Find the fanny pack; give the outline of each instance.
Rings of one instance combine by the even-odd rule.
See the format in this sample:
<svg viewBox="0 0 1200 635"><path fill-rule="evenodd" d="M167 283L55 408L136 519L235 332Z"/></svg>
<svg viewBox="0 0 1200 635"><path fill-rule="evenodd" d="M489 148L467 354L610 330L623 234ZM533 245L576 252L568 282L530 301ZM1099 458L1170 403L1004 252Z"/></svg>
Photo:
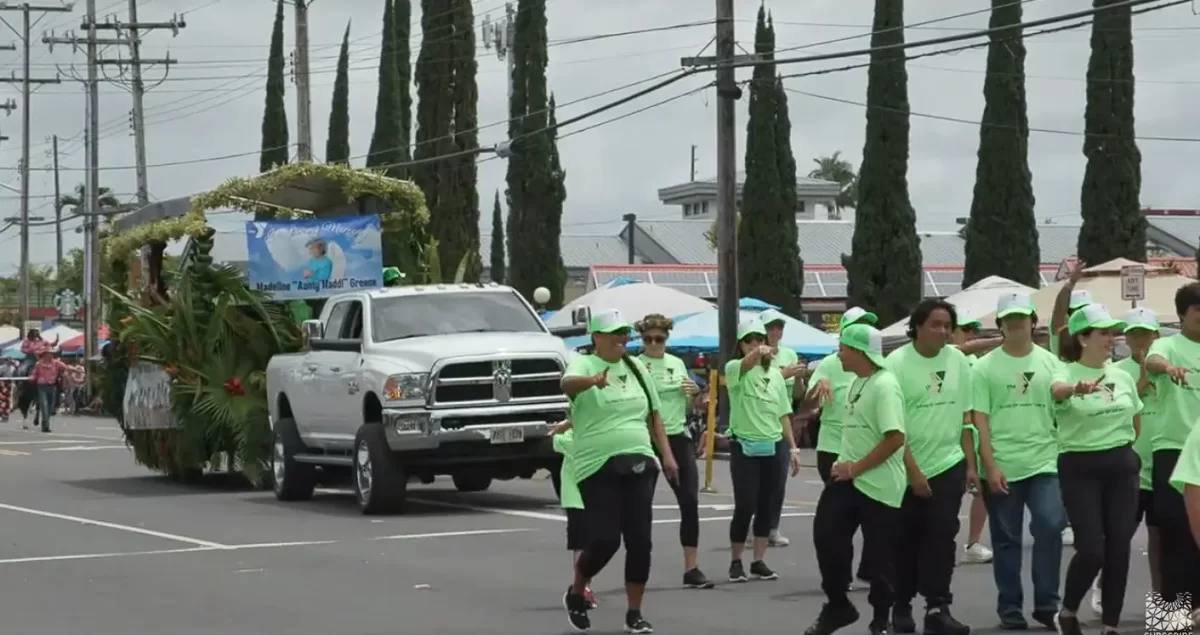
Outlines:
<svg viewBox="0 0 1200 635"><path fill-rule="evenodd" d="M639 475L653 475L658 473L658 462L654 457L638 454L624 454L611 457L604 467L612 473L620 476Z"/></svg>
<svg viewBox="0 0 1200 635"><path fill-rule="evenodd" d="M775 456L777 449L777 442L773 441L753 441L738 439L743 455L747 457L766 457Z"/></svg>

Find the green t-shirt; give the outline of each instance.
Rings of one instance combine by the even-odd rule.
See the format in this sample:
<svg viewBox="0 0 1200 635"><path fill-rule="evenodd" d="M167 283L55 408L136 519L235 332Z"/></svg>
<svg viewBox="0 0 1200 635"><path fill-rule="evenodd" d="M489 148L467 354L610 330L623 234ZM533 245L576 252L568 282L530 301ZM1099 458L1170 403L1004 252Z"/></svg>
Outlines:
<svg viewBox="0 0 1200 635"><path fill-rule="evenodd" d="M976 465L980 470L982 463L979 457L979 445L980 441L978 431L974 425L971 422L964 427L972 433L972 435L976 459ZM979 358L974 355L965 355L969 366L973 369ZM972 394L971 399L974 400L974 395L973 384L972 386Z"/></svg>
<svg viewBox="0 0 1200 635"><path fill-rule="evenodd" d="M1050 351L1035 345L1027 356L1013 357L999 347L978 360L973 369L973 410L989 417L993 457L1009 482L1016 482L1041 474L1056 474L1059 450L1051 387L1061 363Z"/></svg>
<svg viewBox="0 0 1200 635"><path fill-rule="evenodd" d="M683 385L689 378L689 374L682 360L670 354L665 354L663 358L655 359L642 355L637 358L645 364L661 405L660 415L667 435L679 435L685 432L687 414L690 398L684 390Z"/></svg>
<svg viewBox="0 0 1200 635"><path fill-rule="evenodd" d="M726 384L731 406L730 410L729 433L736 438L748 441L779 441L782 437L781 418L791 413L791 400L784 380L778 368L771 366L765 369L759 364L743 373L741 369L742 360L736 359L725 364Z"/></svg>
<svg viewBox="0 0 1200 635"><path fill-rule="evenodd" d="M648 418L651 410L661 411L657 394L653 389L649 389L649 399L625 361L609 363L595 355L579 355L570 363L563 377L591 377L608 370L608 385L603 388L594 387L577 394L571 401L570 415L574 432L574 474L576 482L581 482L596 472L613 456L634 454L655 457L651 439ZM643 364L635 358L629 358L645 379L649 374Z"/></svg>
<svg viewBox="0 0 1200 635"><path fill-rule="evenodd" d="M840 452L842 428L846 415L846 402L850 388L858 376L843 369L839 356L835 353L827 356L820 361L809 381L810 389L823 380L828 381L831 389L831 398L829 403L822 405L817 450L836 454Z"/></svg>
<svg viewBox="0 0 1200 635"><path fill-rule="evenodd" d="M1200 487L1200 427L1196 427L1190 434L1179 457L1170 479L1171 485L1182 493L1187 486Z"/></svg>
<svg viewBox="0 0 1200 635"><path fill-rule="evenodd" d="M932 358L924 356L910 343L892 352L886 359L886 366L898 380L904 399L904 426L906 441L920 470L928 479L942 474L965 460L962 444L964 422L971 410L971 368L964 353L951 346L944 346L938 354Z"/></svg>
<svg viewBox="0 0 1200 635"><path fill-rule="evenodd" d="M882 441L886 433L894 431L904 432L905 426L903 411L904 398L899 381L891 371L881 370L866 378L856 378L848 392L845 405L846 417L843 424L839 462L848 462L862 460ZM900 508L908 484L902 449L898 450L877 467L855 476L853 483L858 490L872 499L894 508Z"/></svg>
<svg viewBox="0 0 1200 635"><path fill-rule="evenodd" d="M1159 423L1159 402L1157 390L1152 385L1149 391L1140 396L1143 406L1141 413L1141 431L1133 446L1141 461L1140 486L1142 490L1152 491L1152 443L1156 427ZM1133 379L1136 385L1140 380L1142 370L1141 366L1134 358L1130 357L1117 362L1115 366L1128 373Z"/></svg>
<svg viewBox="0 0 1200 635"><path fill-rule="evenodd" d="M573 454L574 430L569 430L555 436L552 443L555 451L563 455L563 459L560 472L560 506L564 509L584 509L584 504L575 475Z"/></svg>
<svg viewBox="0 0 1200 635"><path fill-rule="evenodd" d="M1187 376L1187 385L1177 385L1165 374L1151 375L1159 398L1159 417L1151 445L1153 451L1182 449L1200 413L1200 343L1191 341L1181 334L1157 339L1151 346L1146 358L1161 357L1171 364L1188 369Z"/></svg>
<svg viewBox="0 0 1200 635"><path fill-rule="evenodd" d="M1126 372L1115 365L1108 365L1100 369L1091 368L1076 362L1061 365L1055 381L1074 385L1080 381L1093 381L1104 377L1099 391L1088 395L1071 397L1057 404L1055 414L1058 425L1060 453L1103 451L1131 444L1136 436L1133 420L1143 409L1143 403L1137 393L1136 381Z"/></svg>
<svg viewBox="0 0 1200 635"><path fill-rule="evenodd" d="M798 356L794 350L780 346L772 359L772 365L781 371L787 367L798 364L799 360ZM796 378L785 379L789 401L794 393Z"/></svg>

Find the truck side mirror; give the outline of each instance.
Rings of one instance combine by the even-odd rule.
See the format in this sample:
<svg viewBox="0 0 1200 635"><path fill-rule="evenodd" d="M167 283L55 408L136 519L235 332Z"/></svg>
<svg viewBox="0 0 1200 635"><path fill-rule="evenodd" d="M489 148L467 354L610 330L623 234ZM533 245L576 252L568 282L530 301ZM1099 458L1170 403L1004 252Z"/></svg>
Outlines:
<svg viewBox="0 0 1200 635"><path fill-rule="evenodd" d="M572 324L578 325L579 324L588 324L590 320L591 314L590 307L586 306L576 307L572 312Z"/></svg>
<svg viewBox="0 0 1200 635"><path fill-rule="evenodd" d="M315 340L319 340L324 338L324 324L319 320L306 320L301 323L301 330L306 342L311 342Z"/></svg>

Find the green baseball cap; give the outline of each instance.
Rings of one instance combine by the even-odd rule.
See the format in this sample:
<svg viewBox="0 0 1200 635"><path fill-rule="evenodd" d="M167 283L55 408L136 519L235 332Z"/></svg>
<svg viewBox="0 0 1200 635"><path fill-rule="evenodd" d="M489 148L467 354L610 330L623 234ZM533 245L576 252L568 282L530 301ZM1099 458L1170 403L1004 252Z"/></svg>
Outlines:
<svg viewBox="0 0 1200 635"><path fill-rule="evenodd" d="M869 312L858 306L847 309L843 314L839 326L839 330L843 330L852 324L863 323L870 325L874 325L878 322L878 318L876 314Z"/></svg>
<svg viewBox="0 0 1200 635"><path fill-rule="evenodd" d="M970 328L978 329L982 328L982 322L967 312L956 308L957 316L957 322L956 326L963 329Z"/></svg>
<svg viewBox="0 0 1200 635"><path fill-rule="evenodd" d="M758 335L765 338L766 332L763 322L759 318L746 319L738 325L737 334L738 341L745 339L748 335Z"/></svg>
<svg viewBox="0 0 1200 635"><path fill-rule="evenodd" d="M764 325L769 325L777 323L786 323L787 318L781 311L774 309L767 309L758 314L758 320Z"/></svg>
<svg viewBox="0 0 1200 635"><path fill-rule="evenodd" d="M1125 323L1112 317L1108 310L1101 304L1093 303L1082 307L1072 314L1068 321L1068 331L1071 336L1088 329L1124 329Z"/></svg>
<svg viewBox="0 0 1200 635"><path fill-rule="evenodd" d="M871 325L858 323L860 324L852 324L841 330L840 335L840 343L848 347L864 353L871 362L880 368L884 368L883 343L882 333Z"/></svg>
<svg viewBox="0 0 1200 635"><path fill-rule="evenodd" d="M633 325L624 319L623 316L619 310L611 310L592 315L588 323L588 330L589 334L601 333L604 334L612 334L624 331L628 332L633 329Z"/></svg>
<svg viewBox="0 0 1200 635"><path fill-rule="evenodd" d="M405 275L396 267L387 267L383 269L383 278L385 285L389 285L399 281L400 280L405 278Z"/></svg>
<svg viewBox="0 0 1200 635"><path fill-rule="evenodd" d="M1133 308L1124 315L1122 320L1125 324L1123 332L1127 333L1133 330L1138 329L1156 332L1160 331L1160 324L1157 314L1153 310L1143 307Z"/></svg>
<svg viewBox="0 0 1200 635"><path fill-rule="evenodd" d="M1030 295L1026 293L1014 292L1001 295L997 302L997 310L996 314L997 318L1003 318L1012 315L1024 315L1028 316L1035 313L1035 309Z"/></svg>

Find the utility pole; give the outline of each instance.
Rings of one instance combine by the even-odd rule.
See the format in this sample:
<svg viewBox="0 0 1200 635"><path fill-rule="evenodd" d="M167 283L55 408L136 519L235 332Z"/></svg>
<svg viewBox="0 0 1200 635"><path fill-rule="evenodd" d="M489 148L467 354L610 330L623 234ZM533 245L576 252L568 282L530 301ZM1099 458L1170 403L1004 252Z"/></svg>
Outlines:
<svg viewBox="0 0 1200 635"><path fill-rule="evenodd" d="M502 22L493 22L489 17L485 16L482 23L482 39L486 49L495 51L498 59L506 62L507 72L507 86L508 102L511 108L513 89L513 76L515 68L515 58L510 53L515 43L515 9L510 1L506 6L506 15Z"/></svg>
<svg viewBox="0 0 1200 635"><path fill-rule="evenodd" d="M696 180L696 172L697 156L696 158L697 145L691 145L690 166L690 181L693 182Z"/></svg>
<svg viewBox="0 0 1200 635"><path fill-rule="evenodd" d="M20 317L22 333L30 315L29 261L29 234L30 152L31 115L30 98L34 85L62 83L59 78L41 79L31 77L31 13L69 12L73 10L72 5L34 5L27 2L12 5L0 2L0 11L18 11L22 13L22 26L19 30L4 22L22 41L23 72L21 77L0 78L0 82L20 84L22 96L22 157L20 167L21 190L20 235Z"/></svg>
<svg viewBox="0 0 1200 635"><path fill-rule="evenodd" d="M680 63L686 67L713 67L716 72L717 106L717 170L718 298L720 343L724 361L732 358L737 344L736 335L739 312L738 303L736 177L737 173L735 105L742 95L732 64L757 59L754 55L739 56L735 55L734 0L716 0L716 57L683 58Z"/></svg>
<svg viewBox="0 0 1200 635"><path fill-rule="evenodd" d="M53 134L52 142L55 217L56 239L56 277L60 277L64 262L64 239L62 231L62 213L63 207L61 193L58 136Z"/></svg>
<svg viewBox="0 0 1200 635"><path fill-rule="evenodd" d="M298 147L298 157L300 161L312 161L312 141L308 22L308 0L293 0L295 11L295 36L296 40L294 54L294 79L296 86L299 140Z"/></svg>

